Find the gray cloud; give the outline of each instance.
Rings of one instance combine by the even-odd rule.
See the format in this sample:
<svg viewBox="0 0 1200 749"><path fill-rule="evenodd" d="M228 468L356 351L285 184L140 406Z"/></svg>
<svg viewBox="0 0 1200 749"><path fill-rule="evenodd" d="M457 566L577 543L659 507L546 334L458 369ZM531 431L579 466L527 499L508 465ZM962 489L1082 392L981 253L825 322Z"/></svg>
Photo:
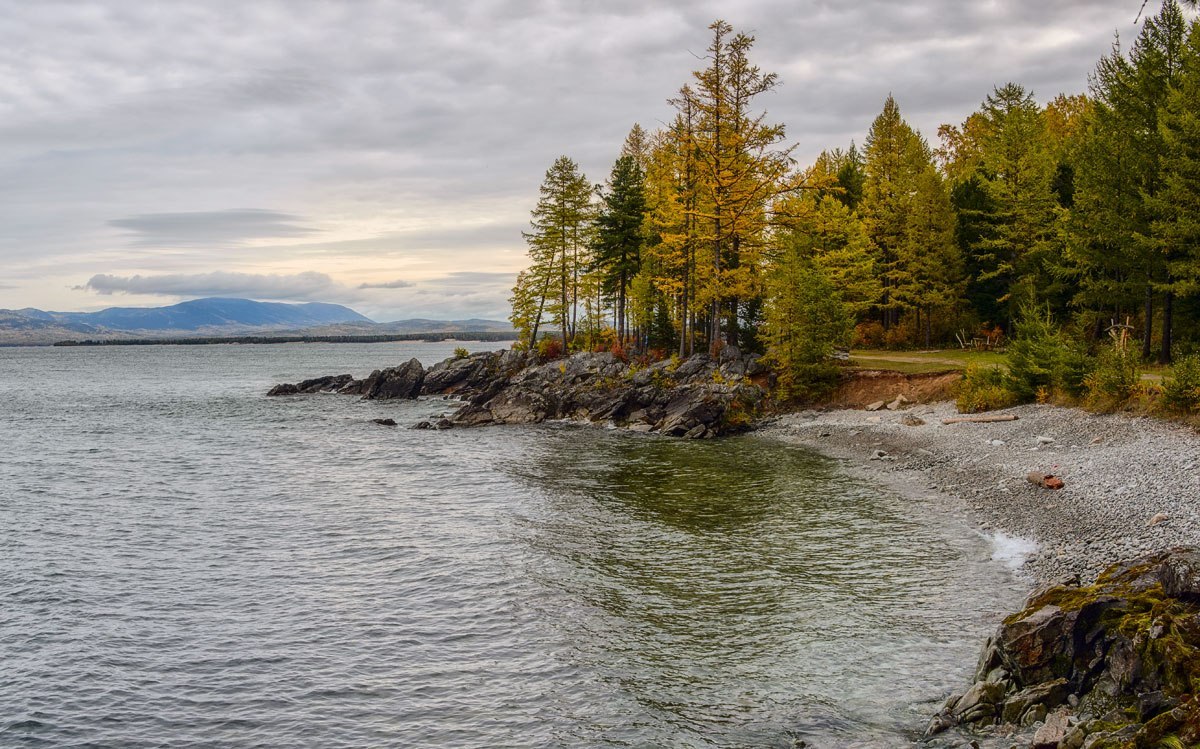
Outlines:
<svg viewBox="0 0 1200 749"><path fill-rule="evenodd" d="M499 284L505 284L510 285L515 282L515 274L506 272L456 271L431 280L430 284L453 286L461 285L474 286L483 286Z"/></svg>
<svg viewBox="0 0 1200 749"><path fill-rule="evenodd" d="M861 140L888 92L894 93L906 117L932 140L941 122L963 120L995 85L1015 79L1046 101L1059 92L1079 92L1115 32L1131 40L1137 0L1009 0L1005 2L834 0L670 0L666 2L436 2L429 0L330 3L323 0L213 1L162 6L113 0L0 2L0 226L0 265L23 285L5 296L16 303L63 309L97 302L92 292L64 290L96 272L118 278L186 276L215 267L213 250L236 250L237 269L253 276L295 262L336 279L348 267L371 267L363 278L443 278L418 284L421 290L471 288L457 268L508 274L510 280L477 278L488 300L463 300L494 311L524 258L520 235L546 167L560 154L572 154L595 183L604 180L627 129L636 121L652 129L672 117L665 100L690 78L708 41L707 24L717 16L757 36L754 62L780 75L781 87L761 100L772 121L786 122L800 162L810 162L821 149ZM407 316L418 295L396 288L371 316ZM383 292L330 281L329 294L374 305ZM274 211L226 210L233 206L273 206ZM430 294L418 301L431 314ZM447 306L456 316L473 310Z"/></svg>
<svg viewBox="0 0 1200 749"><path fill-rule="evenodd" d="M235 245L251 239L299 237L314 234L313 230L297 224L303 219L294 215L262 209L232 209L208 212L160 213L145 214L108 221L110 226L128 231L132 234L132 244L141 247L217 247Z"/></svg>
<svg viewBox="0 0 1200 749"><path fill-rule="evenodd" d="M412 287L414 284L408 281L402 280L396 280L392 281L379 283L362 283L357 286L358 289L400 289Z"/></svg>
<svg viewBox="0 0 1200 749"><path fill-rule="evenodd" d="M268 300L318 301L345 295L346 288L326 274L317 272L304 272L291 275L224 272L197 274L134 275L125 277L106 274L96 274L83 286L88 290L103 295L124 294L155 295L179 297L231 296Z"/></svg>

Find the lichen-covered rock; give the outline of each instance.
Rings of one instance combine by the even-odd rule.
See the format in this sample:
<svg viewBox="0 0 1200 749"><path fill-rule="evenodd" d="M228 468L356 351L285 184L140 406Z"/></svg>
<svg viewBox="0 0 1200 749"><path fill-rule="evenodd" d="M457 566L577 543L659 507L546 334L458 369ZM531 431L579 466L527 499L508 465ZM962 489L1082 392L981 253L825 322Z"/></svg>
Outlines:
<svg viewBox="0 0 1200 749"><path fill-rule="evenodd" d="M1058 585L1035 594L1022 611L1006 619L984 650L972 689L933 718L929 734L960 724L979 728L999 723L1016 727L1039 725L1028 747L1084 747L1134 749L1157 746L1170 737L1189 747L1200 741L1200 704L1194 691L1200 687L1200 550L1178 547L1109 567L1092 586Z"/></svg>
<svg viewBox="0 0 1200 749"><path fill-rule="evenodd" d="M610 422L631 428L687 438L706 438L744 429L762 401L765 393L746 379L747 361L727 353L718 361L702 353L681 361L660 361L641 368L624 363L609 353L578 353L568 357L530 365L511 373L497 366L492 380L453 392L468 399L468 403L450 418L456 425L469 426L504 423L535 423L551 419L569 419Z"/></svg>

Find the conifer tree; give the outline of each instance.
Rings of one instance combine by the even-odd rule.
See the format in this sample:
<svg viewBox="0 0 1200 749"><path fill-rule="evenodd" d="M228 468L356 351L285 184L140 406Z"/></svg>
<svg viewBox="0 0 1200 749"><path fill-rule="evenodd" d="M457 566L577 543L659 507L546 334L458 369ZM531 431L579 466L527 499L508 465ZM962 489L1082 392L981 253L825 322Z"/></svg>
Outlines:
<svg viewBox="0 0 1200 749"><path fill-rule="evenodd" d="M601 290L615 303L615 315L618 340L625 341L627 312L626 307L627 292L631 281L640 268L643 239L643 224L646 207L643 173L634 155L622 155L617 160L602 198L603 206L596 220L594 267L599 274Z"/></svg>
<svg viewBox="0 0 1200 749"><path fill-rule="evenodd" d="M801 248L789 246L772 266L768 276L768 292L765 313L765 339L768 360L774 364L778 377L778 386L783 394L790 397L813 397L831 385L837 373L831 359L835 348L848 344L851 330L851 317L843 303L836 287L812 258L805 257Z"/></svg>
<svg viewBox="0 0 1200 749"><path fill-rule="evenodd" d="M563 155L547 170L537 206L531 213L531 230L523 234L529 247L531 266L514 291L514 310L520 306L519 320L532 319L531 331L535 336L544 312L559 326L565 350L569 347L575 334L580 300L580 281L589 264L590 235L594 214L592 188L573 160Z"/></svg>
<svg viewBox="0 0 1200 749"><path fill-rule="evenodd" d="M1113 317L1141 301L1143 322L1143 356L1150 357L1154 325L1154 303L1166 271L1152 227L1155 216L1151 205L1163 186L1163 172L1167 147L1158 122L1169 92L1182 72L1186 25L1178 6L1173 0L1165 0L1159 14L1146 20L1127 56L1117 46L1099 62L1092 83L1093 104L1076 156L1074 209L1072 215L1073 240L1070 249L1069 262L1078 291L1074 301L1079 306L1110 310ZM1164 328L1168 327L1167 301L1164 295Z"/></svg>
<svg viewBox="0 0 1200 749"><path fill-rule="evenodd" d="M710 25L713 36L708 51L708 67L694 73L695 89L685 87L672 102L681 113L690 112L695 123L690 146L696 157L699 201L688 209L696 219L707 251L703 262L696 262L698 301L708 308L708 341L712 347L723 338L732 345L739 343L738 314L741 301L761 296L761 259L769 202L788 188L785 179L791 167L790 149L780 149L784 136L784 126L766 123L766 113L753 111L755 98L776 88L777 75L763 72L747 58L755 38L734 31L728 23L719 20Z"/></svg>
<svg viewBox="0 0 1200 749"><path fill-rule="evenodd" d="M1054 164L1048 144L1044 119L1031 94L1018 84L1009 83L995 89L985 100L981 112L985 126L981 147L979 172L983 187L995 209L990 234L981 239L972 249L981 270L978 281L997 280L1005 291L997 301L1006 306L1006 319L1011 320L1021 302L1033 297L1046 274L1046 263L1055 246L1053 242L1060 214L1052 190Z"/></svg>
<svg viewBox="0 0 1200 749"><path fill-rule="evenodd" d="M1162 190L1150 199L1150 206L1156 217L1152 225L1153 233L1163 264L1163 277L1155 286L1163 293L1164 307L1160 361L1167 364L1172 359L1173 307L1176 300L1200 294L1200 21L1193 24L1182 53L1179 79L1168 94L1166 103L1160 114L1159 126L1165 149Z"/></svg>

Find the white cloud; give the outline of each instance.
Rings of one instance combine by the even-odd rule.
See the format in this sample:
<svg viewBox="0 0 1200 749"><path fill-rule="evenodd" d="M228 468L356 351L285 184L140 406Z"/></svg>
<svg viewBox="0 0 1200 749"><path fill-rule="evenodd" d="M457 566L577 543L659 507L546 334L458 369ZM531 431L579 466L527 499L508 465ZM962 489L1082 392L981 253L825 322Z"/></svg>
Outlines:
<svg viewBox="0 0 1200 749"><path fill-rule="evenodd" d="M220 296L245 297L259 300L322 301L345 296L348 290L325 273L305 272L291 275L224 272L180 274L118 276L107 274L95 274L82 288L103 295L121 294L154 295L177 297L197 297Z"/></svg>

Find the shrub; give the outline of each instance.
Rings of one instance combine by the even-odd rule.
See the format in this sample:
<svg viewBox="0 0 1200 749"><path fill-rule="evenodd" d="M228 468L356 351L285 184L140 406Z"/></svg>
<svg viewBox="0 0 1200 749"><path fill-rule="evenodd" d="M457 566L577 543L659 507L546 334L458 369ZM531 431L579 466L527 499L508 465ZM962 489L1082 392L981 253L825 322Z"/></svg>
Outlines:
<svg viewBox="0 0 1200 749"><path fill-rule="evenodd" d="M538 341L537 348L538 356L542 361L546 361L558 358L562 356L564 351L561 338L547 337Z"/></svg>
<svg viewBox="0 0 1200 749"><path fill-rule="evenodd" d="M956 387L956 406L961 413L975 413L1009 407L1021 402L1019 396L1014 392L1012 378L1000 367L983 367L972 364L966 370L962 379Z"/></svg>
<svg viewBox="0 0 1200 749"><path fill-rule="evenodd" d="M1177 360L1170 375L1163 383L1161 401L1166 410L1181 413L1189 413L1200 412L1200 354L1193 354Z"/></svg>
<svg viewBox="0 0 1200 749"><path fill-rule="evenodd" d="M871 321L860 323L855 326L853 334L852 345L856 348L877 348L882 347L885 333L882 325L879 322Z"/></svg>
<svg viewBox="0 0 1200 749"><path fill-rule="evenodd" d="M454 357L457 359L463 359L468 358L470 354L469 350L464 347L456 347L454 351Z"/></svg>
<svg viewBox="0 0 1200 749"><path fill-rule="evenodd" d="M1095 368L1086 377L1084 382L1088 404L1093 407L1106 408L1116 408L1125 404L1139 392L1141 369L1138 352L1119 341L1113 345L1103 347L1097 358Z"/></svg>
<svg viewBox="0 0 1200 749"><path fill-rule="evenodd" d="M1032 305L1026 305L1021 308L1015 336L1008 347L1009 387L1020 402L1038 401L1047 402L1056 392L1078 398L1085 390L1085 381L1093 367L1093 362L1082 345L1066 337L1055 324L1049 312Z"/></svg>
<svg viewBox="0 0 1200 749"><path fill-rule="evenodd" d="M905 324L893 326L886 331L883 336L883 344L885 348L893 349L910 348L915 338L913 326L906 323Z"/></svg>

